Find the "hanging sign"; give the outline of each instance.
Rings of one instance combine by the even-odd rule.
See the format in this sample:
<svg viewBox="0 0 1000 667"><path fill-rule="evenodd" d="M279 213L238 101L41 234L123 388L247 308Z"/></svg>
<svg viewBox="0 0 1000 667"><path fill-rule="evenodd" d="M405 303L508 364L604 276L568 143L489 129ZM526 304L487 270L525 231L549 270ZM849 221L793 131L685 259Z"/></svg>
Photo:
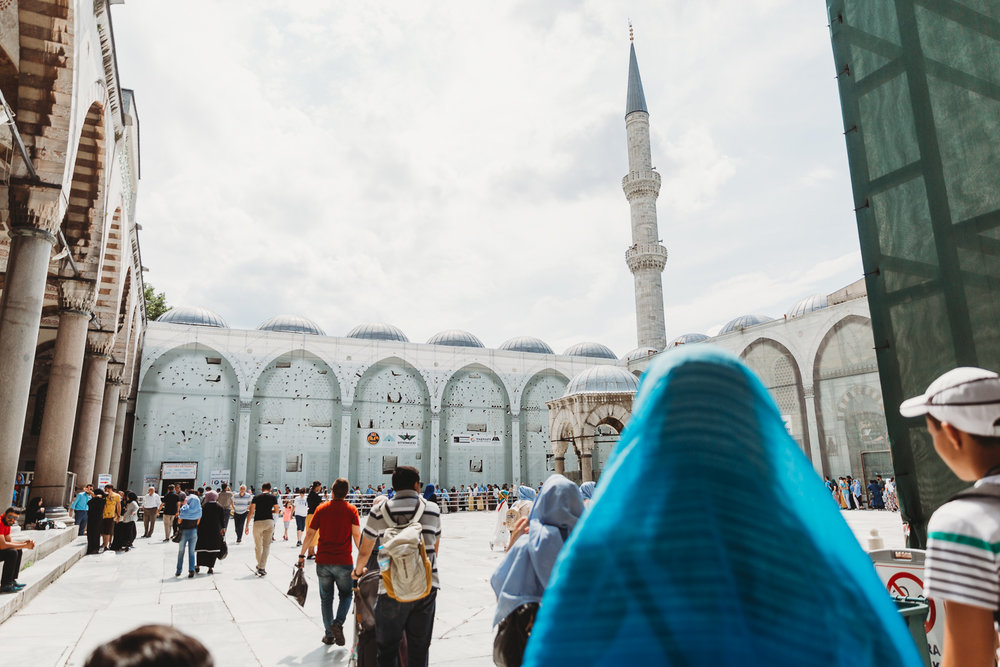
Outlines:
<svg viewBox="0 0 1000 667"><path fill-rule="evenodd" d="M197 478L198 466L198 462L161 462L160 479L174 479L185 480L190 479L192 480Z"/></svg>
<svg viewBox="0 0 1000 667"><path fill-rule="evenodd" d="M495 434L477 433L461 433L452 435L452 444L481 445L498 445L502 443L501 437Z"/></svg>

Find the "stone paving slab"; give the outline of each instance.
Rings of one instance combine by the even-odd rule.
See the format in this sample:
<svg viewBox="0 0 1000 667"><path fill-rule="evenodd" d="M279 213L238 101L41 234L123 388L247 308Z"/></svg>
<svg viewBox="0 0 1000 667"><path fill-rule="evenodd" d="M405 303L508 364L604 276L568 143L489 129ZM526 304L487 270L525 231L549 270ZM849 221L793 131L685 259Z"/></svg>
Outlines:
<svg viewBox="0 0 1000 667"><path fill-rule="evenodd" d="M331 647L321 644L322 628L313 562L306 568L310 591L304 609L285 595L298 551L293 540L273 542L267 577L257 578L252 571L254 560L252 541L236 546L230 533L230 558L219 562L215 575L173 577L178 546L155 539L137 539L137 548L128 553L108 553L85 557L0 626L0 645L4 646L4 664L30 663L35 667L81 665L95 647L143 623L172 624L205 642L219 666L286 665L347 665L352 636L347 627L348 647ZM496 601L487 581L503 555L489 550L489 534L496 522L491 512L449 514L442 517L443 539L439 564L441 582L430 661L432 665L462 665L473 667L492 665L492 619ZM903 546L902 530L898 514L856 511L843 513L862 544L873 527L879 530L888 547ZM82 538L55 555L81 550Z"/></svg>

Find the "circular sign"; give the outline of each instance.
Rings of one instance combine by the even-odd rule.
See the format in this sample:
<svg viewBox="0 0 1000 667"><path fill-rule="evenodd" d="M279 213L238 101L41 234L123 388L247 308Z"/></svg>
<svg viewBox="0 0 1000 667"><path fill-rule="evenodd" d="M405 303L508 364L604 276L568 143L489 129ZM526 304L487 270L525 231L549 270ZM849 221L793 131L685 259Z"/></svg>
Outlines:
<svg viewBox="0 0 1000 667"><path fill-rule="evenodd" d="M923 585L921 580L916 576L908 572L898 572L889 579L886 585L887 589L890 594L905 597L913 597L923 595ZM928 617L925 623L925 632L930 632L934 625L936 620L936 608L933 600L927 599L929 608ZM915 590L909 590L907 583L915 584Z"/></svg>
<svg viewBox="0 0 1000 667"><path fill-rule="evenodd" d="M380 442L380 437L378 433L373 431L368 434L367 438L367 442L371 445L376 445Z"/></svg>

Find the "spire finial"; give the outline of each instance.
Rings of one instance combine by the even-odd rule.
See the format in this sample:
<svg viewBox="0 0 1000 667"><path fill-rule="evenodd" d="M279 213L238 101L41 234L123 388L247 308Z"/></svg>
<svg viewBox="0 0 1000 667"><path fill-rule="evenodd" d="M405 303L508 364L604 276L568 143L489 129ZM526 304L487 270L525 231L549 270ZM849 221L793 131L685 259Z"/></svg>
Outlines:
<svg viewBox="0 0 1000 667"><path fill-rule="evenodd" d="M629 26L629 30L630 42L634 42L634 35L632 23L630 19L629 20L628 24Z"/></svg>

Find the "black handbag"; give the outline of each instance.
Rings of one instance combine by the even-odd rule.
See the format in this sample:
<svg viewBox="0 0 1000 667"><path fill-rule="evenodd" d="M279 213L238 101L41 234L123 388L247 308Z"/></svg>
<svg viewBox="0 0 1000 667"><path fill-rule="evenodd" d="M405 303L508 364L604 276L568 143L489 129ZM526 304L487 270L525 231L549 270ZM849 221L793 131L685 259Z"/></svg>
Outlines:
<svg viewBox="0 0 1000 667"><path fill-rule="evenodd" d="M308 585L305 578L302 567L295 567L292 579L288 590L286 594L296 600L302 606L304 606L308 589Z"/></svg>
<svg viewBox="0 0 1000 667"><path fill-rule="evenodd" d="M539 606L539 603L527 603L518 607L504 618L499 625L493 648L493 661L499 667L519 667L522 663L525 650Z"/></svg>
<svg viewBox="0 0 1000 667"><path fill-rule="evenodd" d="M223 561L228 555L229 552L227 543L223 540L220 548L218 558Z"/></svg>

